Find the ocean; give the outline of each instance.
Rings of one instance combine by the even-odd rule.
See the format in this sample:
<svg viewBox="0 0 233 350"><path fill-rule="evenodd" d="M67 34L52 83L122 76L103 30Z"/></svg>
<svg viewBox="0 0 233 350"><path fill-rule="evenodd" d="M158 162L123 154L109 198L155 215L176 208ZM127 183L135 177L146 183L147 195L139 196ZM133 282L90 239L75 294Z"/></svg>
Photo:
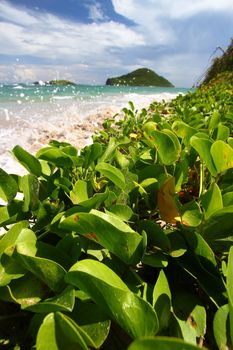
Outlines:
<svg viewBox="0 0 233 350"><path fill-rule="evenodd" d="M91 143L91 136L96 129L100 126L105 118L120 112L122 108L128 106L128 101L132 101L137 109L148 107L151 102L156 101L169 100L180 94L186 93L189 89L183 88L134 87L119 86L73 85L64 86L46 85L20 84L0 84L0 167L9 172L16 173L22 173L23 169L15 162L11 155L10 151L17 143L30 152L34 153L40 148L46 145L50 139L56 139L69 142L73 144L79 148Z"/></svg>

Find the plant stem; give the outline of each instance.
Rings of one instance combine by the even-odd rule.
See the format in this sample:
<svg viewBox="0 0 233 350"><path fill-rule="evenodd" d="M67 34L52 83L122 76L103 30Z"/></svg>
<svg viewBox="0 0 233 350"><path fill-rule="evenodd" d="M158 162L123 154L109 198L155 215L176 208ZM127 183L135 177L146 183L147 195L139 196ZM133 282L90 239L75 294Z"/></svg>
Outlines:
<svg viewBox="0 0 233 350"><path fill-rule="evenodd" d="M203 162L200 162L200 180L199 195L199 199L202 194L204 190L204 166Z"/></svg>

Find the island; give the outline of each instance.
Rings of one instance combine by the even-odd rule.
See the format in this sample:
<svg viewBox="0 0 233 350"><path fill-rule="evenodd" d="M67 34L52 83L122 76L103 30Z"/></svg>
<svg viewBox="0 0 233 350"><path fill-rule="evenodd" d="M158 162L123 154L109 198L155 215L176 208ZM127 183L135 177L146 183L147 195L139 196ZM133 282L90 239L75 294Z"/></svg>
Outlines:
<svg viewBox="0 0 233 350"><path fill-rule="evenodd" d="M147 86L168 87L174 87L174 85L166 79L164 77L160 76L150 69L146 68L140 68L138 69L125 75L120 76L118 77L108 78L106 82L106 85L115 85L120 86L118 85L131 86Z"/></svg>
<svg viewBox="0 0 233 350"><path fill-rule="evenodd" d="M62 86L71 85L75 85L77 84L71 81L62 79L63 80L54 80L46 81L46 82L39 80L41 81L37 81L32 84L37 85L41 85L39 86L48 85L57 85Z"/></svg>

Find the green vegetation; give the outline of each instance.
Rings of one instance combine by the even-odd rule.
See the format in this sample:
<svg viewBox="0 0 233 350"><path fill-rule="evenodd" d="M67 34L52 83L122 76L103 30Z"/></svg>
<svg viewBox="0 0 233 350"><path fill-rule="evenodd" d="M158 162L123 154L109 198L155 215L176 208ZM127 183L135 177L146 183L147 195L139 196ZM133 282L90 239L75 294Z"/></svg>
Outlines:
<svg viewBox="0 0 233 350"><path fill-rule="evenodd" d="M227 72L233 72L233 39L232 39L230 44L228 47L228 48L221 57L219 57L215 58L211 66L207 72L205 78L203 82L203 84L207 84L208 83L220 73Z"/></svg>
<svg viewBox="0 0 233 350"><path fill-rule="evenodd" d="M109 85L116 85L137 86L149 86L168 87L173 87L173 85L166 79L161 76L157 75L156 73L151 70L147 68L140 68L128 74L120 76L120 77L111 78L107 79L106 84Z"/></svg>
<svg viewBox="0 0 233 350"><path fill-rule="evenodd" d="M123 111L124 117L119 120L115 117L104 122L103 129L93 136L93 144L82 149L80 153L69 143L53 141L34 156L17 145L13 150L13 155L28 170L28 174L23 176L11 175L0 169L0 197L7 203L0 206L0 226L6 230L0 240L0 345L2 349L24 349L53 350L57 349L148 350L152 349L197 350L201 348L226 350L233 348L233 157L233 124L232 73L218 76L214 82L192 93L178 97L169 103L153 103L149 108L138 111L131 102Z"/></svg>
<svg viewBox="0 0 233 350"><path fill-rule="evenodd" d="M49 83L51 85L77 85L73 82L68 80L50 80Z"/></svg>

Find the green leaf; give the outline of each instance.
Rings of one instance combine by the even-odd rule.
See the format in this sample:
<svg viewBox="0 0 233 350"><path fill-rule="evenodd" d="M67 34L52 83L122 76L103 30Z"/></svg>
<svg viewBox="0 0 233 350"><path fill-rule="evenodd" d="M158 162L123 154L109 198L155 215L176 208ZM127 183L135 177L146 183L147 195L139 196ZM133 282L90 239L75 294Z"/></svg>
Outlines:
<svg viewBox="0 0 233 350"><path fill-rule="evenodd" d="M229 308L228 304L227 304L220 307L215 314L213 322L213 328L215 340L220 350L227 350L230 348L228 347L229 341L228 337L229 329Z"/></svg>
<svg viewBox="0 0 233 350"><path fill-rule="evenodd" d="M172 131L164 129L166 130L161 131L153 130L148 134L144 132L144 134L146 141L149 146L154 148L155 147L160 157L161 161L164 165L168 165L173 163L179 158L180 150L180 145L178 139L177 139L175 134L171 136Z"/></svg>
<svg viewBox="0 0 233 350"><path fill-rule="evenodd" d="M121 189L124 189L126 185L125 182L125 178L122 172L117 168L109 164L102 162L100 163L98 163L95 169L97 171L101 173L101 175L105 176L106 177L111 181L118 187Z"/></svg>
<svg viewBox="0 0 233 350"><path fill-rule="evenodd" d="M210 140L193 136L192 138L191 136L190 142L191 146L196 150L200 157L202 161L204 161L206 165L212 176L216 176L217 175L217 171L210 152L211 150L212 143Z"/></svg>
<svg viewBox="0 0 233 350"><path fill-rule="evenodd" d="M129 221L133 214L133 212L131 208L129 206L120 204L117 204L110 206L108 209L110 212L114 214L122 220L125 221Z"/></svg>
<svg viewBox="0 0 233 350"><path fill-rule="evenodd" d="M224 172L229 169L233 167L233 150L231 146L230 146L226 143L224 141L218 140L219 141L215 141L211 147L211 154L216 168L218 173Z"/></svg>
<svg viewBox="0 0 233 350"><path fill-rule="evenodd" d="M4 252L6 248L15 246L15 245L20 234L23 229L28 227L28 222L26 221L22 221L15 224L4 234L0 240L0 254Z"/></svg>
<svg viewBox="0 0 233 350"><path fill-rule="evenodd" d="M75 301L75 292L73 287L69 286L68 286L59 295L56 295L41 302L35 304L31 306L27 307L27 310L38 313L46 313L58 311L71 312L73 309Z"/></svg>
<svg viewBox="0 0 233 350"><path fill-rule="evenodd" d="M92 209L98 209L107 198L108 198L109 192L108 188L105 189L107 190L103 193L95 193L93 196L86 200L81 202L79 202L79 207L81 207L83 212L84 211L88 212ZM85 207L85 211L84 209Z"/></svg>
<svg viewBox="0 0 233 350"><path fill-rule="evenodd" d="M201 304L199 299L195 296L189 293L175 293L172 298L172 302L174 317L174 322L176 322L176 326L178 330L178 334L180 333L183 339L189 343L196 344L197 339L200 337L204 337L206 330L206 314L205 307Z"/></svg>
<svg viewBox="0 0 233 350"><path fill-rule="evenodd" d="M13 224L24 219L25 219L25 214L22 209L23 205L23 203L21 202L13 202L5 206L0 206L0 226L4 226L8 225Z"/></svg>
<svg viewBox="0 0 233 350"><path fill-rule="evenodd" d="M7 302L13 302L21 305L21 310L37 303L42 299L47 297L48 293L48 290L42 282L30 273L28 273L24 276L11 282L10 285L2 288L0 288L0 299L1 299Z"/></svg>
<svg viewBox="0 0 233 350"><path fill-rule="evenodd" d="M13 154L19 162L22 165L32 174L36 175L38 177L42 174L42 170L40 162L33 156L21 147L21 146L18 145L14 147L12 151Z"/></svg>
<svg viewBox="0 0 233 350"><path fill-rule="evenodd" d="M16 181L15 180L12 176L7 174L4 170L0 168L0 198L4 199L3 200L8 202L14 199L16 195L18 190L18 186Z"/></svg>
<svg viewBox="0 0 233 350"><path fill-rule="evenodd" d="M213 112L209 119L209 131L216 129L220 120L220 115L218 111L217 110L213 111Z"/></svg>
<svg viewBox="0 0 233 350"><path fill-rule="evenodd" d="M185 146L188 146L190 142L190 138L195 134L197 133L197 131L196 129L181 121L175 121L172 126L172 130L175 132L178 137L183 139L183 144L184 142Z"/></svg>
<svg viewBox="0 0 233 350"><path fill-rule="evenodd" d="M93 163L101 156L103 151L102 146L100 143L96 143L96 142L91 145L85 147L82 151L81 155L84 157L83 168L88 169L89 166Z"/></svg>
<svg viewBox="0 0 233 350"><path fill-rule="evenodd" d="M223 206L226 207L232 205L233 205L233 190L232 192L228 192L226 193L222 196Z"/></svg>
<svg viewBox="0 0 233 350"><path fill-rule="evenodd" d="M35 244L30 242L22 242L17 244L17 251L20 261L25 268L45 283L51 290L59 292L64 288L64 277L66 273L65 269L60 265L52 260L44 258L36 257L35 255L36 251Z"/></svg>
<svg viewBox="0 0 233 350"><path fill-rule="evenodd" d="M9 284L12 280L20 278L28 271L15 259L14 255L12 256L8 255L11 253L11 249L10 249L4 253L0 256L0 286L5 286Z"/></svg>
<svg viewBox="0 0 233 350"><path fill-rule="evenodd" d="M228 127L221 123L219 123L218 126L217 134L217 138L215 139L220 140L226 141L230 135L230 129Z"/></svg>
<svg viewBox="0 0 233 350"><path fill-rule="evenodd" d="M157 252L147 253L143 256L142 261L143 264L153 267L160 268L166 267L168 264L168 260L166 256L162 253L158 251Z"/></svg>
<svg viewBox="0 0 233 350"><path fill-rule="evenodd" d="M139 339L135 340L128 348L127 350L150 350L154 349L159 350L200 350L200 347L188 343L176 338L168 337L150 337L152 338L146 337L148 338ZM202 349L205 350L204 346Z"/></svg>
<svg viewBox="0 0 233 350"><path fill-rule="evenodd" d="M75 303L75 307L71 315L72 319L87 333L92 340L95 345L95 347L99 349L104 342L108 336L110 330L111 322L106 314L102 310L99 306L95 304L91 301L79 301Z"/></svg>
<svg viewBox="0 0 233 350"><path fill-rule="evenodd" d="M227 268L227 274L226 283L227 287L228 303L229 307L230 325L230 334L232 344L233 342L233 266L233 247L231 247L229 252Z"/></svg>
<svg viewBox="0 0 233 350"><path fill-rule="evenodd" d="M64 168L68 168L72 167L73 163L71 157L60 149L51 147L48 147L40 149L35 156L40 159L45 160L53 164L58 167Z"/></svg>
<svg viewBox="0 0 233 350"><path fill-rule="evenodd" d="M233 236L233 223L232 219L233 211L233 205L231 205L224 208L218 210L213 213L208 219L203 227L203 236L210 244L214 243L213 241L228 237Z"/></svg>
<svg viewBox="0 0 233 350"><path fill-rule="evenodd" d="M204 210L205 218L206 220L216 211L223 208L223 202L221 192L217 184L215 183L213 183L210 187L207 192L206 192L202 195L201 200L202 206Z"/></svg>
<svg viewBox="0 0 233 350"><path fill-rule="evenodd" d="M145 301L129 290L122 280L108 267L102 263L92 260L86 259L76 263L69 271L66 277L66 282L73 284L89 295L93 300L97 304L133 338L155 334L158 330L158 321L155 313L150 304Z"/></svg>
<svg viewBox="0 0 233 350"><path fill-rule="evenodd" d="M88 200L87 186L87 182L83 180L78 180L74 185L71 191L70 192L70 198L73 204L78 204L81 202Z"/></svg>
<svg viewBox="0 0 233 350"><path fill-rule="evenodd" d="M202 221L202 213L199 206L196 201L193 201L183 205L182 209L183 213L181 217L181 221L185 226L196 227L200 225Z"/></svg>
<svg viewBox="0 0 233 350"><path fill-rule="evenodd" d="M39 184L38 179L35 175L30 174L26 175L25 175L20 178L20 187L24 194L23 209L24 212L28 212L30 210L35 210L38 208L39 204Z"/></svg>
<svg viewBox="0 0 233 350"><path fill-rule="evenodd" d="M82 235L98 243L108 249L126 263L130 264L137 263L141 258L143 254L142 237L134 231L125 223L114 215L107 214L93 209L88 213L78 212L70 216L62 218L59 227L77 232Z"/></svg>
<svg viewBox="0 0 233 350"><path fill-rule="evenodd" d="M76 349L80 349L89 350L83 339L73 326L73 325L68 322L68 326L65 320L63 323L59 316L56 320L56 316L52 312L45 317L37 335L36 344L36 350L55 350L68 349L72 350ZM68 334L64 333L68 331Z"/></svg>
<svg viewBox="0 0 233 350"><path fill-rule="evenodd" d="M159 320L159 327L160 331L164 329L168 328L171 315L170 308L171 310L171 293L167 279L165 274L163 270L161 270L153 290L153 306L155 310Z"/></svg>

